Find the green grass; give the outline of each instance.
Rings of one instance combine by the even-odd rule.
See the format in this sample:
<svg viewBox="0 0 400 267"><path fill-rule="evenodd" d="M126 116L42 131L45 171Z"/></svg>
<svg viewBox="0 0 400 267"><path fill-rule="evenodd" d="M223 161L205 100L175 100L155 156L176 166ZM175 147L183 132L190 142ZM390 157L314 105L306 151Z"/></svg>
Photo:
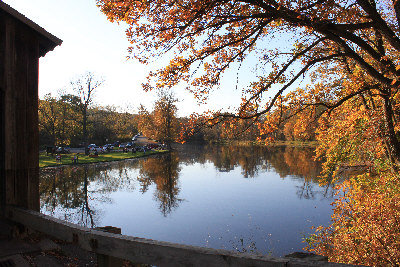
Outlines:
<svg viewBox="0 0 400 267"><path fill-rule="evenodd" d="M75 165L92 163L103 162L115 161L142 157L166 152L166 150L162 150L156 151L150 150L145 153L141 152L137 152L133 154L130 152L126 153L120 152L113 152L105 154L99 154L98 157L92 157L86 156L82 154L78 154L78 164L73 164L72 160L75 154L76 153L66 154L61 154L61 162L56 162L55 156L48 155L47 157L46 153L39 153L39 168L46 167L64 165Z"/></svg>

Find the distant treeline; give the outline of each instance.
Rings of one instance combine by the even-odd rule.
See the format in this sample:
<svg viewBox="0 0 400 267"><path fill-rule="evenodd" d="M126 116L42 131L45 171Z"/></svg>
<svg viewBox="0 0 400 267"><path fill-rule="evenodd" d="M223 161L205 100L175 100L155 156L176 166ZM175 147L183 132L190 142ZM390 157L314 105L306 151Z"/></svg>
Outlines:
<svg viewBox="0 0 400 267"><path fill-rule="evenodd" d="M304 123L304 119L293 115L281 122L272 133L267 133L271 136L264 136L262 131L267 123L261 118L257 120L242 120L226 117L217 120L204 117L205 116L176 117L177 110L176 101L173 96L163 94L155 103L153 110L147 111L142 105L138 114L117 111L117 107L105 106L92 106L87 109L87 142L100 145L117 141L124 142L130 141L134 135L140 132L146 136L166 143L195 141L199 142L226 141L253 141L271 138L275 140L306 141L315 140L316 123L312 120L308 123ZM39 130L41 147L48 146L84 146L83 127L82 102L78 96L70 94L54 97L49 94L39 101ZM300 127L296 124L306 125L306 127Z"/></svg>
<svg viewBox="0 0 400 267"><path fill-rule="evenodd" d="M280 141L312 141L316 140L316 136L317 120L314 116L304 117L294 114L286 114L282 117L277 110L274 115L278 120L273 122L268 121L262 117L255 119L244 119L236 118L231 114L227 113L218 115L214 115L211 117L197 116L193 115L189 118L181 118L181 131L180 139L184 141L199 140L211 142L214 141L263 141L267 140Z"/></svg>
<svg viewBox="0 0 400 267"><path fill-rule="evenodd" d="M79 97L74 95L69 94L58 97L47 95L41 100L39 100L39 134L40 146L83 146L83 127L82 104ZM129 141L138 132L136 115L126 112L118 112L116 108L108 106L104 107L98 106L88 108L87 113L88 121L87 119L88 142L99 144L111 143L117 141Z"/></svg>

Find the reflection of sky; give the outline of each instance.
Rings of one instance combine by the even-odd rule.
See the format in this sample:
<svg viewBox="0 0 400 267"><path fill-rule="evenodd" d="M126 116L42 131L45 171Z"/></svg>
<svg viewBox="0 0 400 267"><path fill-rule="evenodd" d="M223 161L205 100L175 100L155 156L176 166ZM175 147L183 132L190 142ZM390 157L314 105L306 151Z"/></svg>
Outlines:
<svg viewBox="0 0 400 267"><path fill-rule="evenodd" d="M120 189L106 195L107 202L98 190L102 185L101 181L92 182L89 188L90 193L90 205L96 212L97 226L103 226L110 225L122 228L122 234L165 241L217 248L234 249L241 251L246 248L249 252L271 253L276 256L280 256L296 251L300 251L304 245L301 238L311 232L310 227L329 223L332 199L323 198L324 189L315 184L311 184L316 199L299 199L297 192L304 182L298 177L288 177L294 179L282 179L273 170L267 171L259 171L258 175L251 179L244 179L240 166L229 172L218 172L211 161L204 164L196 163L192 165L182 164L179 179L180 194L176 197L181 199L177 208L165 216L159 211L159 204L154 197L156 185L152 184L147 192L142 194L139 190L139 184L136 180L138 170L127 169L133 185L130 190ZM65 210L56 210L55 215L64 218ZM108 175L119 175L118 170L108 171Z"/></svg>
<svg viewBox="0 0 400 267"><path fill-rule="evenodd" d="M259 252L268 253L271 249L279 255L290 252L290 247L297 251L301 249L301 233L307 231L313 225L326 224L329 220L330 201L301 201L296 196L296 182L283 181L274 173L264 173L255 179L242 179L240 167L229 173L217 173L211 164L207 164L205 169L196 164L182 169L181 178L182 192L179 197L185 200L167 222L154 222L154 225L145 218L140 223L152 228L148 237L168 241L220 248L223 246L228 249L232 249L232 243L253 233L255 240L246 240L256 242ZM136 226L128 226L126 233L135 232ZM169 233L179 233L172 237ZM146 232L138 232L141 234L146 235ZM162 221L160 214L158 219Z"/></svg>

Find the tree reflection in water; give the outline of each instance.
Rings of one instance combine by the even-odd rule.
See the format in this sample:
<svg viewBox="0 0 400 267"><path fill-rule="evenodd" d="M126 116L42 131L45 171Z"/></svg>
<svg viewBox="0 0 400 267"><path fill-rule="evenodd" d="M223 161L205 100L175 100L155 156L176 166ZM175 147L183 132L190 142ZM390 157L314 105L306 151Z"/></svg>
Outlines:
<svg viewBox="0 0 400 267"><path fill-rule="evenodd" d="M110 203L113 201L108 197L109 193L113 192L121 188L125 190L134 190L134 185L130 179L126 165L135 166L138 162L130 162L130 164L108 164L110 163L83 165L78 167L74 166L65 166L42 169L40 173L40 186L41 210L47 214L51 215L63 213L63 219L67 221L71 221L87 227L95 227L101 215L101 207L93 206L92 203Z"/></svg>
<svg viewBox="0 0 400 267"><path fill-rule="evenodd" d="M140 192L144 193L146 192L151 184L156 184L156 189L154 197L159 203L159 208L165 217L174 209L178 207L178 203L183 200L177 198L180 191L179 184L179 173L181 169L179 167L179 159L177 153L169 153L156 158L151 158L141 161L140 174L137 178L141 186Z"/></svg>
<svg viewBox="0 0 400 267"><path fill-rule="evenodd" d="M78 169L66 167L52 168L41 172L40 192L42 209L45 208L45 210L51 214L55 213L57 209L73 210L73 212L64 213L64 220L79 222L79 224L90 227L94 227L96 218L98 214L91 209L89 201L90 197L89 187L90 179L89 166L84 166Z"/></svg>
<svg viewBox="0 0 400 267"><path fill-rule="evenodd" d="M138 160L130 160L118 162L75 166L70 166L42 169L40 187L42 213L53 215L57 213L59 218L78 223L85 226L94 227L98 225L101 214L102 203L112 203L111 193L121 190L131 192L137 190L143 194L147 192L151 186L155 186L153 198L159 203L159 209L165 217L177 208L182 200L178 197L181 190L179 180L182 164L187 165L212 163L219 172L230 172L239 166L244 179L259 177L263 172L274 171L283 179L291 179L300 181L296 194L300 199L313 199L318 196L325 198L333 196L333 185L328 182L325 188L318 187L319 181L318 176L321 170L321 164L310 159L314 156L312 148L281 147L243 146L219 146L213 145L201 146L188 145L178 146L176 152Z"/></svg>
<svg viewBox="0 0 400 267"><path fill-rule="evenodd" d="M197 157L203 163L207 161L212 162L217 170L223 172L229 172L240 166L244 178L253 178L258 176L261 171L272 170L279 174L282 179L290 178L302 182L302 185L298 186L297 196L301 199L313 199L318 195L323 198L332 197L334 196L333 184L324 181L324 188L321 192L322 181L318 178L322 169L320 161L313 161L315 155L314 148L306 147L299 147L279 146L275 147L253 146L226 146L206 145L197 150L195 146L190 147L192 150L200 153L194 154L183 153L184 157L181 156L181 161L192 162L196 162L193 157Z"/></svg>

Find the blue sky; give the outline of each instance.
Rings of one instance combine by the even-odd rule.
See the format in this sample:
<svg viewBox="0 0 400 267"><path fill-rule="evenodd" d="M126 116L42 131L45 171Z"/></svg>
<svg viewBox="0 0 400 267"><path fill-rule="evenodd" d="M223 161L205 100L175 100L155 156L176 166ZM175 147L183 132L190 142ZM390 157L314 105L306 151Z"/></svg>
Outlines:
<svg viewBox="0 0 400 267"><path fill-rule="evenodd" d="M143 91L141 85L146 79L148 72L161 66L158 61L149 65L143 65L132 59L126 60L129 43L125 36L126 25L110 23L96 5L95 0L2 0L54 35L63 40L63 44L40 60L39 94L41 98L49 92L56 96L60 91L71 92L70 82L88 70L104 78L105 83L95 94L95 103L99 105L112 105L135 112L140 104L144 104L147 108L151 108L156 98L155 93L147 93ZM236 69L225 76L220 88L211 93L208 105L198 106L192 95L181 88L173 88L179 101L178 108L180 116L186 116L195 111L200 112L210 109L218 109L239 106L241 94L240 87L247 84L256 73L250 58L250 64L241 68L239 89L236 89Z"/></svg>

